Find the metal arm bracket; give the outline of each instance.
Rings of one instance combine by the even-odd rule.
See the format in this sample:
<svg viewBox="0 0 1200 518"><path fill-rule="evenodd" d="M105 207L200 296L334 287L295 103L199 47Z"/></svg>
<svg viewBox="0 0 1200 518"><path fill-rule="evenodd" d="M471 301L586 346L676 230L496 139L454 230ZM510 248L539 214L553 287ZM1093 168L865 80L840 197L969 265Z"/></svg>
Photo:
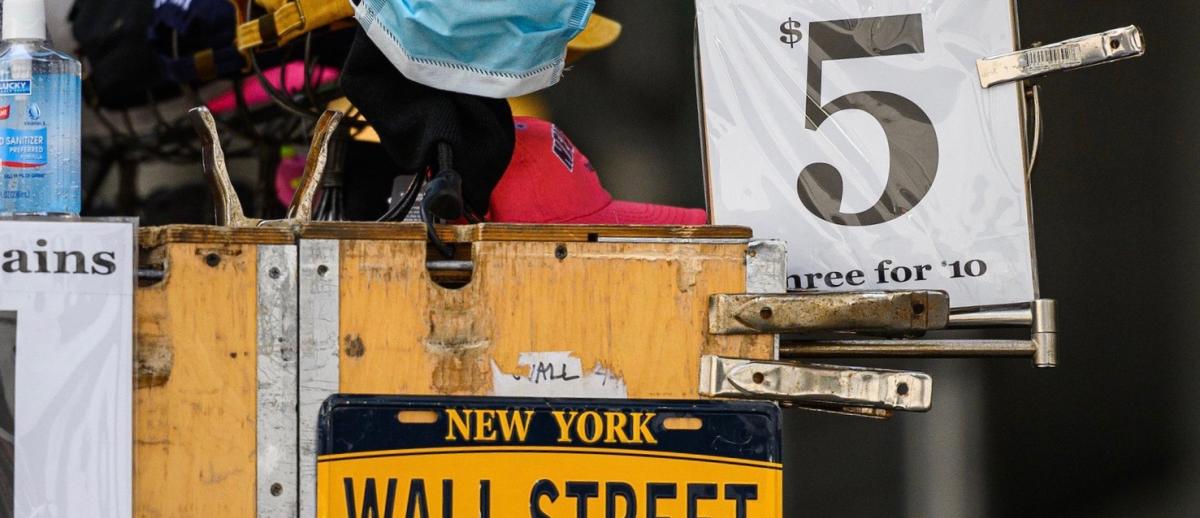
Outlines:
<svg viewBox="0 0 1200 518"><path fill-rule="evenodd" d="M715 335L807 333L818 332L849 331L894 334L920 334L928 330L945 328L948 322L950 304L947 294L941 291L879 291L873 292L831 293L751 294L717 294L710 298L709 331Z"/></svg>
<svg viewBox="0 0 1200 518"><path fill-rule="evenodd" d="M704 356L701 361L700 394L709 397L767 400L790 403L797 406L847 410L868 408L872 409L910 411L928 411L932 406L932 379L925 373L803 364L726 358L717 356Z"/></svg>
<svg viewBox="0 0 1200 518"><path fill-rule="evenodd" d="M1037 367L1048 368L1057 366L1057 333L1056 302L1050 299L1039 299L1025 309L951 314L949 328L1011 327L1016 326L1031 328L1031 338L1027 340L894 340L789 340L781 345L780 357L786 359L837 358L893 358L904 357L937 358L1030 357Z"/></svg>

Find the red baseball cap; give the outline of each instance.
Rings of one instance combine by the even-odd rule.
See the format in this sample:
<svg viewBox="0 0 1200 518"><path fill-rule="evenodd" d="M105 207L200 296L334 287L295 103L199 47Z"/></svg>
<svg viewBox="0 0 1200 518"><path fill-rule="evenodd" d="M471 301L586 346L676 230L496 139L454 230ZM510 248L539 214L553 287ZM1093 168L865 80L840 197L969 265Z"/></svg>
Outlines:
<svg viewBox="0 0 1200 518"><path fill-rule="evenodd" d="M706 210L702 210L614 200L601 184L595 170L588 160L554 124L532 117L515 117L516 141L512 160L492 194L488 220L494 222L515 223L618 224L643 225L707 225Z"/></svg>

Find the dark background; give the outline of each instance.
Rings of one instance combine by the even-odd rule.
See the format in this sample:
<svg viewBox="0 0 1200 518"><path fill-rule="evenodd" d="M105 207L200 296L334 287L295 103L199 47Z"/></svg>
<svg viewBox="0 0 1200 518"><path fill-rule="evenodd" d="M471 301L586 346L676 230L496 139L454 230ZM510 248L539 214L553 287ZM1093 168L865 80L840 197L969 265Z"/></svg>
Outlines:
<svg viewBox="0 0 1200 518"><path fill-rule="evenodd" d="M1192 130L1199 115L1193 100L1200 83L1194 24L1200 17L1200 4L1189 1L1056 0L1024 3L1019 7L1023 45L1051 42L1131 24L1143 27L1150 51L1143 59L1042 78L1045 133L1033 186L1042 295L1060 300L1060 368L1042 371L1023 360L869 363L888 367L922 369L934 375L937 396L933 412L875 421L797 411L787 411L786 516L890 516L1200 516L1200 295L1200 183L1194 170L1200 150ZM600 0L596 11L621 21L625 31L616 46L586 58L543 94L554 119L595 164L606 186L619 198L700 207L704 198L693 60L694 7L689 0ZM143 164L141 191L199 178L199 168ZM234 175L253 176L252 162L231 163ZM65 12L66 0L50 0L51 11Z"/></svg>
<svg viewBox="0 0 1200 518"><path fill-rule="evenodd" d="M1060 300L1061 367L1041 372L1022 360L875 363L886 366L929 370L935 376L935 409L927 415L904 415L885 422L788 411L786 516L1200 516L1200 375L1200 330L1200 225L1200 183L1194 168L1200 151L1193 129L1197 118L1194 93L1200 85L1193 24L1200 19L1200 3L1181 1L1024 1L1019 9L1023 47L1135 24L1145 31L1149 49L1146 58L1043 78L1044 139L1033 185L1042 295ZM624 24L622 39L612 48L583 61L547 94L557 120L595 163L608 187L619 198L702 206L704 202L692 57L693 8L690 2L600 1L597 10Z"/></svg>

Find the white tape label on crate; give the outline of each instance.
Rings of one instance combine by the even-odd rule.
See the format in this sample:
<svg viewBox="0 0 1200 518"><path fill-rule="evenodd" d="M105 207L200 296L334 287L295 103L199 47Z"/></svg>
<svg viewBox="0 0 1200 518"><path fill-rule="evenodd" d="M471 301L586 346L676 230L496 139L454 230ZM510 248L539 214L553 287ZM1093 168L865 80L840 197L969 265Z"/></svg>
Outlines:
<svg viewBox="0 0 1200 518"><path fill-rule="evenodd" d="M520 355L518 364L528 369L518 373L506 373L493 361L492 365L493 379L493 395L509 397L578 397L612 399L625 399L628 392L624 381L600 364L585 372L580 359L569 352L527 352Z"/></svg>
<svg viewBox="0 0 1200 518"><path fill-rule="evenodd" d="M757 237L787 240L789 255L789 288L815 290L941 289L950 292L953 307L1029 302L1035 297L1020 93L1017 84L980 88L975 60L1015 50L1014 16L1010 0L974 0L959 2L912 0L825 2L782 0L697 0L704 131L711 207L714 223L752 226Z"/></svg>

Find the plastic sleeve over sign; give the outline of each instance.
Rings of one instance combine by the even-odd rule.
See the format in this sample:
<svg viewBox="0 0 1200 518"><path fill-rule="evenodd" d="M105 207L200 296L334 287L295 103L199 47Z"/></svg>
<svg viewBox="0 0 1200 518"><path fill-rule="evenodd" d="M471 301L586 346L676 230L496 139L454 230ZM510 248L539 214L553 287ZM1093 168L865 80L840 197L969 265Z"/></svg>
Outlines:
<svg viewBox="0 0 1200 518"><path fill-rule="evenodd" d="M710 195L714 223L752 226L757 237L786 239L789 247L789 288L807 290L938 289L949 291L954 307L1007 304L1031 301L1035 296L1020 90L1016 84L982 89L974 66L978 58L1014 50L1016 37L1009 0L816 2L776 0L697 0L701 92Z"/></svg>
<svg viewBox="0 0 1200 518"><path fill-rule="evenodd" d="M136 220L66 221L0 219L0 440L0 517L89 517L120 518L132 516L132 464L133 304Z"/></svg>

